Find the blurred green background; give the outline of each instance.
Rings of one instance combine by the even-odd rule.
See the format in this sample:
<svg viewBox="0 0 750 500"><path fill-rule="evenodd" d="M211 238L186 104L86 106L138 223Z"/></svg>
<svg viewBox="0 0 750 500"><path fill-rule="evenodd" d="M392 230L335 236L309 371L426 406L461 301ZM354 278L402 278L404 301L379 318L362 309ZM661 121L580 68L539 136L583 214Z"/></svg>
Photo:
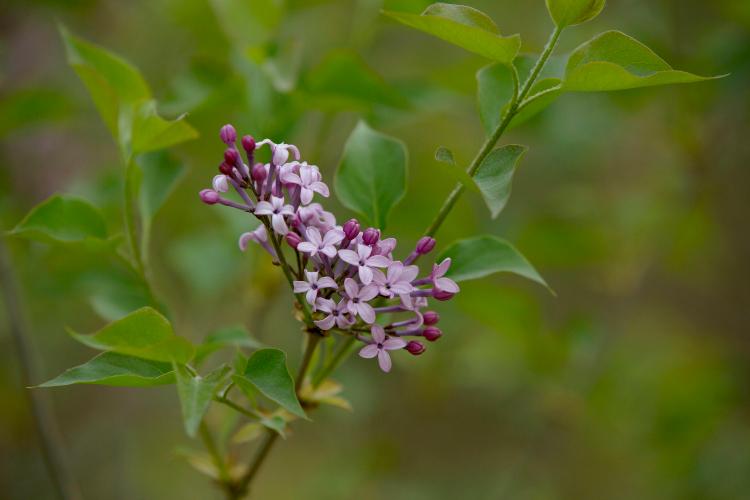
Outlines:
<svg viewBox="0 0 750 500"><path fill-rule="evenodd" d="M596 21L566 31L558 53L563 54L600 31L619 28L647 44L676 67L701 74L733 74L717 82L605 94L570 94L502 140L531 146L515 178L512 199L499 219L492 221L478 196L464 196L439 235L439 246L480 231L501 235L517 244L559 295L507 274L465 284L454 302L439 304L445 336L420 357L395 356L395 371L385 376L371 363L353 357L338 374L354 411L324 408L275 450L253 490L262 499L743 499L750 490L749 208L750 4L736 0L613 0ZM287 349L294 364L299 358L299 332L289 316L290 299L278 274L257 250L241 254L235 242L249 221L198 202L197 191L208 186L222 155L218 127L230 121L243 133L296 143L331 181L344 141L359 117L406 142L410 156L409 193L395 210L389 229L407 250L429 222L453 183L432 157L437 146L448 146L465 165L484 137L476 111L474 74L486 61L382 18L379 8L420 12L428 2L413 0L58 0L6 0L0 13L0 229L9 230L34 205L56 191L78 194L103 207L114 232L121 231L121 170L115 146L78 78L66 63L56 23L119 54L141 69L168 117L184 112L201 137L169 151L188 171L155 222L151 253L158 291L168 305L180 333L197 341L213 328L240 322L264 342ZM80 386L50 392L76 476L87 499L203 499L220 497L206 478L196 473L175 450L198 446L183 435L175 388L127 389ZM126 286L116 267L49 246L9 239L43 378L90 359L92 352L66 336L64 326L91 332L104 323L92 293ZM53 499L18 376L17 361L0 307L0 498ZM465 1L491 15L504 33L521 32L526 52L539 52L551 27L543 1ZM341 221L350 215L332 200Z"/></svg>

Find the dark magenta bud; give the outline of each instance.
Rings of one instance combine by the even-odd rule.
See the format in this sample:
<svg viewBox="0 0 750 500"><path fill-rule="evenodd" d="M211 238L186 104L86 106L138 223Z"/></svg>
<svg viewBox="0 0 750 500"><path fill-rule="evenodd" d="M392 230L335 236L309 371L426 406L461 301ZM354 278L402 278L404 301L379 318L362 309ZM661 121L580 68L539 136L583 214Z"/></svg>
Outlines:
<svg viewBox="0 0 750 500"><path fill-rule="evenodd" d="M429 326L434 325L438 323L440 318L438 313L434 311L426 311L423 315L423 321L426 326Z"/></svg>
<svg viewBox="0 0 750 500"><path fill-rule="evenodd" d="M421 238L418 242L416 246L416 252L421 255L425 255L432 251L436 243L435 239L431 237L426 236Z"/></svg>
<svg viewBox="0 0 750 500"><path fill-rule="evenodd" d="M380 231L372 227L367 229L363 233L363 243L369 246L375 245L378 241L380 237Z"/></svg>
<svg viewBox="0 0 750 500"><path fill-rule="evenodd" d="M243 149L249 154L253 152L256 148L256 143L253 137L249 135L242 136L241 142Z"/></svg>
<svg viewBox="0 0 750 500"><path fill-rule="evenodd" d="M434 342L442 336L442 332L439 328L432 326L427 326L423 331L423 336L427 341Z"/></svg>
<svg viewBox="0 0 750 500"><path fill-rule="evenodd" d="M301 238L297 233L293 232L288 232L286 236L285 237L287 243L291 248L296 249L300 242L301 242Z"/></svg>
<svg viewBox="0 0 750 500"><path fill-rule="evenodd" d="M357 236L359 234L360 228L359 222L353 218L346 222L343 226L343 230L345 237L349 240L354 240Z"/></svg>
<svg viewBox="0 0 750 500"><path fill-rule="evenodd" d="M251 173L252 178L256 181L261 182L266 178L267 174L266 170L263 164L257 162L253 167Z"/></svg>
<svg viewBox="0 0 750 500"><path fill-rule="evenodd" d="M211 205L216 204L219 200L220 196L216 191L209 189L203 189L199 194L202 201L206 204Z"/></svg>
<svg viewBox="0 0 750 500"><path fill-rule="evenodd" d="M220 137L223 142L228 145L233 145L237 138L236 130L231 124L227 124L222 127L220 133Z"/></svg>
<svg viewBox="0 0 750 500"><path fill-rule="evenodd" d="M412 355L417 356L423 353L427 349L421 342L415 341L409 341L406 346L406 350Z"/></svg>
<svg viewBox="0 0 750 500"><path fill-rule="evenodd" d="M234 166L238 164L239 155L236 149L231 148L227 148L224 153L224 159L227 164Z"/></svg>
<svg viewBox="0 0 750 500"><path fill-rule="evenodd" d="M231 177L233 172L233 167L229 164L227 162L223 162L219 167L219 171L223 174Z"/></svg>
<svg viewBox="0 0 750 500"><path fill-rule="evenodd" d="M435 289L433 292L433 296L436 300L443 301L447 301L453 298L455 294L450 292Z"/></svg>

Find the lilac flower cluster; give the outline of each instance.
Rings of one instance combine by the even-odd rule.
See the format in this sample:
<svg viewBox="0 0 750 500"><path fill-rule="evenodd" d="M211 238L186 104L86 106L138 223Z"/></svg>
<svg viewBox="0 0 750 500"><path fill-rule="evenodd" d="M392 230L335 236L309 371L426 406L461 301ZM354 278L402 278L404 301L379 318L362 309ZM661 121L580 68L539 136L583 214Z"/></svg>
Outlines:
<svg viewBox="0 0 750 500"><path fill-rule="evenodd" d="M431 252L436 242L432 237L422 237L411 253L402 261L392 257L398 241L394 238L382 238L380 230L373 228L362 229L356 218L337 226L335 216L313 200L316 194L328 198L330 189L323 181L318 167L301 160L298 148L292 144L275 143L268 139L258 142L248 135L241 138L240 144L245 153L244 159L237 147L237 133L232 125L224 125L219 136L227 146L218 174L213 178L213 188L200 191L200 200L209 205L220 204L251 213L262 222L257 229L240 235L239 248L244 251L252 240L271 255L275 263L288 269L294 293L303 295L315 326L322 331L333 331L353 336L364 344L359 353L363 358L377 358L381 370L388 372L392 365L389 351L404 349L413 355L420 355L426 348L419 338L433 343L443 334L438 327L439 315L433 311L423 311L428 305L428 299L449 300L459 291L458 285L445 275L451 265L450 258L433 265L429 274L419 278L420 269L414 265L418 258ZM255 162L255 151L267 145L270 149L270 162ZM283 241L294 253L296 265L288 264L282 250ZM233 201L224 195L232 189L241 201Z"/></svg>

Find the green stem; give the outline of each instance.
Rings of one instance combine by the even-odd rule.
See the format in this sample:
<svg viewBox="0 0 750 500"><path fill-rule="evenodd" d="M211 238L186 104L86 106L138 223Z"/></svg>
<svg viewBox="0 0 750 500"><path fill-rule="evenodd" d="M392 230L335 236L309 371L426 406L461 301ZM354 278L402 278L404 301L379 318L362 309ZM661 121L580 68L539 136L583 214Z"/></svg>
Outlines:
<svg viewBox="0 0 750 500"><path fill-rule="evenodd" d="M137 271L146 282L146 277L145 266L142 255L139 241L138 226L136 218L137 214L136 200L137 196L137 186L135 182L138 167L132 160L127 162L124 187L124 214L126 230L126 234L134 263Z"/></svg>
<svg viewBox="0 0 750 500"><path fill-rule="evenodd" d="M356 337L352 335L342 342L340 346L331 358L321 370L317 373L312 382L313 388L317 388L331 373L337 369L340 365L348 356L351 352L351 347L355 344Z"/></svg>
<svg viewBox="0 0 750 500"><path fill-rule="evenodd" d="M206 449L210 455L219 474L219 480L223 487L228 491L232 489L232 480L223 457L218 448L205 421L202 421L199 427L199 433Z"/></svg>
<svg viewBox="0 0 750 500"><path fill-rule="evenodd" d="M468 176L473 177L492 150L518 112L519 106L525 99L553 51L562 32L562 28L556 27L550 37L544 49L520 91L516 91L507 110L498 126L484 143L467 169ZM435 218L425 232L425 236L434 236L437 232L465 190L464 184L458 183L446 199ZM514 66L511 72L518 90L518 77Z"/></svg>

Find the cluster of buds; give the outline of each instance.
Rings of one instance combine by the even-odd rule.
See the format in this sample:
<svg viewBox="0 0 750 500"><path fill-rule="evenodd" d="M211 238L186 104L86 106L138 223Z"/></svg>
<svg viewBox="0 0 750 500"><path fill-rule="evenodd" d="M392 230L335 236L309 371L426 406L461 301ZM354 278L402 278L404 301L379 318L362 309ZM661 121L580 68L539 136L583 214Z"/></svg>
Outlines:
<svg viewBox="0 0 750 500"><path fill-rule="evenodd" d="M304 297L314 323L322 331L333 331L353 336L364 345L358 353L365 358L377 358L380 368L387 373L391 368L390 351L403 349L415 356L426 351L423 341L434 342L443 334L438 327L439 315L426 309L430 298L442 301L451 299L459 290L458 285L445 275L451 265L450 258L432 265L428 275L421 277L416 261L433 250L436 240L424 236L403 261L393 258L398 241L394 238L384 238L377 228L362 228L356 218L337 226L335 216L313 201L316 194L328 198L329 191L317 166L301 161L299 149L293 145L265 140L257 142L248 134L239 141L245 153L244 159L237 147L237 133L232 125L224 125L219 136L227 146L218 174L213 178L213 188L200 191L200 199L207 204L220 204L253 214L262 222L256 230L239 236L239 248L244 251L250 242L255 242L270 254L275 263L286 267L290 274L294 293ZM267 145L270 149L270 162L255 162L255 150ZM295 255L296 266L288 265L283 253L285 244ZM225 194L232 189L238 194L239 201L230 200Z"/></svg>

